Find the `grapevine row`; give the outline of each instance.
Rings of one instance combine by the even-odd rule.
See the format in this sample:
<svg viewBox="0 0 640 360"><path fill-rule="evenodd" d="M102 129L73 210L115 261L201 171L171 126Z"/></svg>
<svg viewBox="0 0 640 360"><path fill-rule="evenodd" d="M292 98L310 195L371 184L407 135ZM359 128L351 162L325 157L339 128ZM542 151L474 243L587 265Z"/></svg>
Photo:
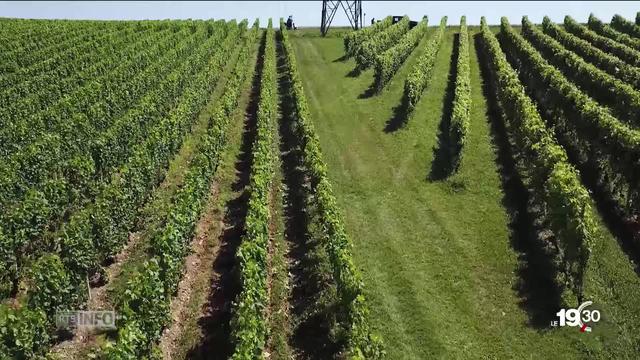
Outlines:
<svg viewBox="0 0 640 360"><path fill-rule="evenodd" d="M417 62L413 67L405 82L403 95L407 108L406 110L407 114L411 114L417 105L425 89L427 88L432 76L435 63L444 35L446 28L447 17L446 16L441 19L440 26L433 36L426 45L424 52L419 58Z"/></svg>
<svg viewBox="0 0 640 360"><path fill-rule="evenodd" d="M58 54L63 52L67 49L74 47L78 44L101 36L105 31L109 32L114 31L126 25L125 23L104 27L105 23L98 22L93 24L89 23L84 27L80 26L63 36L50 40L49 44L34 51L20 51L8 52L1 55L2 63L9 66L8 72L3 76L8 76L15 71L19 72L20 70L45 61L51 57L51 54Z"/></svg>
<svg viewBox="0 0 640 360"><path fill-rule="evenodd" d="M133 32L126 36L113 35L115 40L107 45L91 51L86 51L86 55L80 60L68 63L60 68L61 72L55 71L49 73L36 75L14 87L7 89L0 94L0 102L8 104L0 110L0 119L5 124L21 121L42 111L56 102L66 94L71 94L80 87L94 79L101 76L117 67L123 57L146 49L151 45L170 35L165 30L151 33Z"/></svg>
<svg viewBox="0 0 640 360"><path fill-rule="evenodd" d="M631 65L636 67L640 66L640 52L630 47L605 36L600 35L587 27L577 22L569 16L565 16L564 21L564 28L568 31L588 41L597 47L606 52L610 53Z"/></svg>
<svg viewBox="0 0 640 360"><path fill-rule="evenodd" d="M457 171L462 160L462 153L466 140L470 119L471 92L470 81L469 44L466 17L462 16L460 23L460 31L458 41L459 50L456 65L457 70L452 111L452 115L449 128L449 139L451 167L454 172Z"/></svg>
<svg viewBox="0 0 640 360"><path fill-rule="evenodd" d="M611 27L621 32L629 35L635 38L640 38L640 27L633 23L627 20L623 17L617 14L613 16L610 25Z"/></svg>
<svg viewBox="0 0 640 360"><path fill-rule="evenodd" d="M532 201L543 209L539 212L547 215L549 225L555 237L555 243L559 252L561 277L556 278L562 290L565 286L573 292L577 299L582 299L584 275L590 254L596 226L588 192L581 184L577 171L569 164L567 155L563 148L557 144L552 134L541 118L536 107L527 95L514 70L509 64L495 36L487 25L483 16L481 23L483 45L496 86L497 96L505 115L504 120L515 151L519 156L519 170L523 179L531 189ZM507 20L502 18L503 28L509 26Z"/></svg>
<svg viewBox="0 0 640 360"><path fill-rule="evenodd" d="M184 266L184 259L188 254L190 241L194 233L195 226L208 199L208 193L226 144L228 127L234 111L237 107L243 85L250 74L246 69L254 49L253 45L259 29L257 20L252 29L243 39L234 69L226 84L224 92L209 121L209 127L197 150L197 154L190 164L183 185L173 198L164 227L156 232L151 239L152 249L151 259L127 282L126 289L118 298L117 310L124 316L118 323L119 330L116 342L106 344L101 351L99 358L106 360L138 358L149 354L153 350L153 345L159 338L164 327L170 322L169 313L170 303L179 283Z"/></svg>
<svg viewBox="0 0 640 360"><path fill-rule="evenodd" d="M280 25L285 58L287 75L290 80L298 131L303 147L303 161L311 179L311 191L314 195L314 200L317 206L325 243L329 256L333 278L337 287L337 293L340 300L338 310L345 316L348 339L346 353L349 358L360 359L375 359L384 356L382 341L373 334L369 321L369 311L364 294L363 283L360 275L354 264L351 252L351 243L344 228L343 220L326 173L327 166L323 160L318 137L314 129L292 45L282 21Z"/></svg>
<svg viewBox="0 0 640 360"><path fill-rule="evenodd" d="M137 28L131 27L110 27L105 31L98 31L92 32L91 36L75 40L78 41L65 50L53 53L49 53L47 58L30 66L21 68L17 71L0 77L0 88L5 89L10 89L26 81L31 81L33 77L41 74L58 73L72 73L74 69L66 70L69 66L81 61L83 56L91 56L92 52L113 41L113 39L119 39L133 32L139 32L149 27L150 23Z"/></svg>
<svg viewBox="0 0 640 360"><path fill-rule="evenodd" d="M107 176L103 180L97 179L94 184L90 178L83 183L78 183L77 179L58 176L55 181L45 180L41 187L27 192L25 200L19 203L6 215L7 235L13 235L13 246L8 247L14 252L4 263L11 265L9 274L0 274L17 280L21 270L22 257L45 250L42 243L44 233L50 225L51 220L58 218L71 206L82 199L77 189L88 186L99 204L103 195L108 195L113 186L105 186L111 180ZM140 103L122 119L123 128L119 140L124 141L128 136L143 135L139 127L145 128L157 123L166 114L176 101L188 75L184 70L196 71L215 47L218 40L214 35L196 55L189 58L188 63L197 58L200 65L181 66L170 76L165 78L158 89L151 90L147 100ZM118 239L98 227L90 237L96 236L113 242ZM88 218L91 213L89 206L70 217L72 224L74 220ZM135 147L120 148L115 146L106 153L120 151L123 157L126 153L136 154ZM101 216L95 215L89 223L98 225L106 220ZM25 236L22 229L29 229L29 236ZM119 213L120 218L131 211ZM106 248L110 251L117 251L116 247ZM52 194L50 190L57 187L58 191ZM61 161L68 162L67 158L62 157ZM119 207L123 206L125 202L121 200ZM188 54L189 47L182 54ZM174 61L179 61L180 57L176 57ZM71 160L77 157L69 155ZM114 171L115 179L119 177Z"/></svg>
<svg viewBox="0 0 640 360"><path fill-rule="evenodd" d="M2 98L7 100L7 94L13 94L13 100L28 95L33 91L37 90L39 84L45 84L43 81L37 82L40 78L48 77L62 79L68 76L72 76L75 71L82 69L92 64L97 59L102 59L93 55L94 50L100 52L104 55L110 55L110 49L116 50L120 48L143 34L147 35L154 30L152 28L147 31L141 29L137 31L132 28L128 28L104 34L99 38L92 41L83 42L61 54L58 54L54 57L29 68L22 68L18 71L1 77L0 82L2 89Z"/></svg>
<svg viewBox="0 0 640 360"><path fill-rule="evenodd" d="M25 200L13 206L6 215L8 235L13 235L15 256L8 264L16 264L12 276L15 280L19 276L21 259L24 255L30 255L43 249L38 244L41 236L48 226L51 220L61 217L67 208L77 199L83 198L84 188L99 190L101 181L93 184L90 172L80 181L66 174L75 174L64 167L77 164L72 160L90 157L92 153L86 153L90 148L83 151L65 141L65 146L57 152L60 164L56 164L56 171L62 171L62 176L57 176L55 183L48 179L27 191ZM148 128L165 115L178 98L190 74L196 72L201 65L192 64L188 62L175 69L171 75L163 79L159 86L153 88L140 104L134 107L118 122L103 135L97 139L99 145L111 145L93 153L101 156L95 159L103 162L93 161L90 171L99 173L113 166L120 164L132 150L132 145L140 139ZM214 35L201 50L201 55L192 57L189 59L203 59L216 49L215 44L217 40ZM21 236L23 229L30 229L29 237ZM108 141L111 135L115 136L115 141ZM38 222L29 221L37 215ZM59 190L51 195L51 188ZM174 61L179 61L182 56L177 56ZM188 48L182 53L189 54Z"/></svg>
<svg viewBox="0 0 640 360"><path fill-rule="evenodd" d="M624 33L619 32L595 17L593 14L590 14L588 21L588 27L597 33L610 38L620 43L631 47L636 50L640 51L640 39L636 39Z"/></svg>
<svg viewBox="0 0 640 360"><path fill-rule="evenodd" d="M384 30L373 34L369 40L359 44L354 56L359 69L365 69L374 65L377 55L396 44L410 29L410 21L408 16L404 16L400 21Z"/></svg>
<svg viewBox="0 0 640 360"><path fill-rule="evenodd" d="M377 55L375 59L374 78L374 87L376 92L380 92L383 88L391 79L422 39L426 33L428 21L426 15L422 20L392 47L382 53Z"/></svg>
<svg viewBox="0 0 640 360"><path fill-rule="evenodd" d="M608 54L589 43L566 31L559 26L551 22L549 18L545 16L543 22L543 31L548 35L552 37L570 51L573 51L584 59L613 76L631 85L636 89L640 88L640 69L629 65L616 57Z"/></svg>
<svg viewBox="0 0 640 360"><path fill-rule="evenodd" d="M88 218L99 230L94 230L94 244L98 245L97 251L100 259L111 256L119 250L135 218L136 212L156 182L156 169L167 166L170 155L175 152L181 143L182 136L188 129L192 122L179 122L180 127L167 128L167 120L161 120L168 114L169 119L173 118L189 120L194 118L196 112L204 99L195 95L203 96L202 91L211 90L224 67L224 57L236 40L238 29L232 29L221 45L219 37L214 34L204 45L201 51L192 56L198 62L183 68L191 70L191 76L196 76L192 81L171 89L161 86L150 93L155 101L141 102L142 106L130 113L132 117L122 122L123 126L130 126L144 120L155 125L145 134L134 128L129 129L140 137L146 134L147 140L134 147L135 141L128 144L124 141L116 145L122 146L121 151L131 154L122 167L110 176L111 183L97 195L95 205L86 207L71 217L68 227L62 229L61 233L66 235L65 239L70 245L65 248L69 251L69 258L75 257L76 241L81 241L87 230L85 222ZM164 95L178 97L178 107L160 112L162 101L170 102ZM171 75L169 85L185 78L189 79L189 73L183 74L178 72ZM157 142L162 139L159 134L173 130L175 136L167 143ZM90 271L97 265L89 262L79 267L81 271ZM129 175L123 182L119 177L124 173ZM149 138L149 134L158 134L157 138ZM230 25L237 28L233 20ZM181 87L184 95L179 96ZM126 127L121 129L126 132Z"/></svg>
<svg viewBox="0 0 640 360"><path fill-rule="evenodd" d="M33 19L21 21L14 21L18 19L11 19L3 23L4 34L0 35L0 40L7 51L3 52L2 56L11 55L18 51L25 52L36 51L46 46L50 46L61 42L66 39L82 34L82 30L87 27L103 27L108 23L104 21L87 21L49 20L37 20Z"/></svg>
<svg viewBox="0 0 640 360"><path fill-rule="evenodd" d="M564 17L564 28L568 31L588 41L602 50L616 56L630 65L636 67L640 66L640 52L624 44L622 44L608 37L600 35L594 31L583 25L578 23L568 15Z"/></svg>
<svg viewBox="0 0 640 360"><path fill-rule="evenodd" d="M198 40L206 40L206 33L201 31L192 36L180 36L169 40L145 55L144 62L149 62L150 66L137 73L133 64L128 63L82 88L77 93L73 93L62 102L37 117L41 120L31 123L31 128L37 128L39 122L44 124L49 128L29 146L9 158L2 168L5 173L13 177L12 186L16 189L1 195L4 203L7 199L16 198L29 187L47 178L52 170L59 169L61 163L70 158L70 154L77 153L82 148L86 149L99 141L98 135L110 126L119 113L128 110L127 102L135 104L141 96L155 88L158 82L166 80L167 71L178 71L175 69L198 44ZM39 172L23 174L24 166L33 165L32 159L39 159ZM151 64L151 56L167 50L170 45L178 45ZM103 88L103 85L114 85L110 88ZM82 136L77 132L83 128ZM22 188L16 185L24 183ZM94 151L95 157L100 154ZM142 61L141 57L134 60ZM127 74L134 77L126 78ZM120 84L115 80L121 80ZM25 130L28 124L24 124Z"/></svg>
<svg viewBox="0 0 640 360"><path fill-rule="evenodd" d="M543 97L550 107L556 109L570 119L566 126L571 128L571 134L577 134L582 141L594 147L600 155L611 157L605 164L601 164L600 172L605 173L608 178L607 186L611 187L610 192L616 194L617 201L627 212L632 213L640 206L640 198L636 184L640 181L637 169L640 159L640 131L631 128L614 117L605 109L570 82L561 72L546 62L536 50L520 36L516 35L514 31L504 25L503 35L508 48L523 65L523 74L529 75L536 82L534 88L537 94L549 94ZM528 23L528 19L523 18L523 26ZM573 140L577 140L574 135L567 135Z"/></svg>
<svg viewBox="0 0 640 360"><path fill-rule="evenodd" d="M631 86L617 79L584 60L579 56L563 47L560 43L540 30L527 19L523 18L522 34L528 40L554 65L558 67L564 74L589 94L602 103L612 108L619 118L635 126L640 126L640 93Z"/></svg>
<svg viewBox="0 0 640 360"><path fill-rule="evenodd" d="M132 53L130 57L115 68L101 76L92 79L75 90L61 98L55 100L53 104L39 112L29 113L19 112L11 117L16 120L8 123L1 129L0 135L3 141L2 150L7 152L18 151L38 140L46 137L47 133L55 133L57 129L68 126L69 120L74 118L74 114L83 113L90 114L95 119L90 123L100 125L104 123L103 118L123 110L123 105L116 101L124 99L130 102L136 100L134 91L140 89L140 85L134 88L135 81L140 81L143 77L145 69L157 63L158 57L164 57L171 48L188 41L193 41L193 35L200 36L201 40L205 38L206 32L204 26L198 30L187 27L176 33L172 33L164 38L157 39L155 43L148 43L147 49ZM99 107L95 103L104 104Z"/></svg>
<svg viewBox="0 0 640 360"><path fill-rule="evenodd" d="M269 223L272 215L269 208L269 196L274 177L276 163L275 142L275 126L277 111L276 54L274 30L270 18L266 33L256 127L256 136L252 148L252 161L250 179L250 192L243 236L236 255L238 261L240 284L241 290L234 302L231 323L231 338L235 348L230 359L238 360L242 359L251 360L261 357L264 347L268 330L265 311L269 302L267 284L268 263L267 258L269 239Z"/></svg>
<svg viewBox="0 0 640 360"><path fill-rule="evenodd" d="M50 319L55 310L63 309L81 304L86 298L84 279L104 258L105 245L109 254L121 247L135 218L136 212L157 182L158 170L167 166L171 155L178 149L184 136L195 120L199 111L206 102L215 84L216 75L224 65L228 53L223 51L217 53L209 59L208 64L191 83L177 107L149 133L146 141L135 148L132 156L119 173L114 175L113 180L96 199L95 205L75 214L56 237L60 253L41 256L35 263L34 268L45 261L50 268L59 270L39 274L35 281L31 278L27 296L32 313L44 312ZM226 39L222 49L230 49L236 39L232 36ZM26 317L24 327L32 327L29 322L32 317ZM94 238L96 231L104 237ZM242 22L241 29L246 27L246 22ZM22 344L15 344L19 351ZM205 53L194 56L209 56ZM194 202L194 198L188 197L189 201ZM153 302L152 298L144 299ZM29 269L26 273L34 273ZM205 156L208 161L211 157Z"/></svg>
<svg viewBox="0 0 640 360"><path fill-rule="evenodd" d="M378 33L385 30L392 25L392 16L388 16L381 21L377 22L371 26L360 30L347 33L344 37L343 41L344 43L345 53L350 57L355 55L360 45L369 40L373 37Z"/></svg>
<svg viewBox="0 0 640 360"><path fill-rule="evenodd" d="M75 22L71 21L26 21L20 22L15 19L4 19L1 29L4 31L0 36L0 42L6 50L1 56L15 52L23 52L36 51L40 48L47 45L60 42L61 39L74 35L74 31L80 30L82 26L76 26ZM84 23L85 26L89 24Z"/></svg>

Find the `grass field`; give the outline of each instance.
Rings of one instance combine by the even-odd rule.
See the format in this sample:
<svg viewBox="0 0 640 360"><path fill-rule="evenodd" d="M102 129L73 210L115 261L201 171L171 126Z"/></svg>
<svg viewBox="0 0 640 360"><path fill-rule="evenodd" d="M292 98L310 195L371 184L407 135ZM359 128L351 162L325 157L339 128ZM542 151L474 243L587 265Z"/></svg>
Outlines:
<svg viewBox="0 0 640 360"><path fill-rule="evenodd" d="M588 293L607 321L596 334L584 335L573 329L550 329L547 317L538 314L549 308L544 277L536 275L536 259L530 260L525 241L517 239L522 228L515 224L518 215L510 210L516 199L503 186L498 146L490 125L498 120L490 117L474 41L471 48L472 117L466 152L459 173L445 180L432 180L439 169L439 129L448 119L453 40L457 27L450 27L439 53L432 81L411 119L400 130L388 131L388 124L394 120L394 109L400 102L403 83L409 68L416 61L415 51L382 95L371 97L362 96L373 81L372 70L355 77L348 76L354 65L353 60L343 61L342 38L294 37L296 51L312 113L339 202L346 218L347 229L354 241L356 263L363 273L375 324L385 342L389 359L460 358L553 358L611 357L632 358L638 351L637 328L639 280L628 259L605 228L594 254L588 277ZM470 36L479 30L471 27Z"/></svg>

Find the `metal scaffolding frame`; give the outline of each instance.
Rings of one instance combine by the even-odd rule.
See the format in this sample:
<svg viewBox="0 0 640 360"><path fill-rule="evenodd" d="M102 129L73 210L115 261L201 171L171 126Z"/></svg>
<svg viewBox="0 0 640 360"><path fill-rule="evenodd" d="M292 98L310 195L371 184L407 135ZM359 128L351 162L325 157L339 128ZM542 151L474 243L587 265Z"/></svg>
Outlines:
<svg viewBox="0 0 640 360"><path fill-rule="evenodd" d="M343 9L353 29L357 30L363 27L362 2L361 0L350 1L342 0L323 0L322 11L321 33L324 37L327 33L339 7Z"/></svg>

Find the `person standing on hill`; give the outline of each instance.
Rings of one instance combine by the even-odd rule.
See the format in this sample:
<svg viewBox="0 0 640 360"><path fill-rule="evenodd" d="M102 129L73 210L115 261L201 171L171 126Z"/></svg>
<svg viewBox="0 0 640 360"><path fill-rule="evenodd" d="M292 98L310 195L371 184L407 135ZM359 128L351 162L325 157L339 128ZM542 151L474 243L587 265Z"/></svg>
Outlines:
<svg viewBox="0 0 640 360"><path fill-rule="evenodd" d="M285 24L287 29L290 30L292 29L295 30L297 29L294 22L293 21L292 15L290 15L287 20L286 24Z"/></svg>

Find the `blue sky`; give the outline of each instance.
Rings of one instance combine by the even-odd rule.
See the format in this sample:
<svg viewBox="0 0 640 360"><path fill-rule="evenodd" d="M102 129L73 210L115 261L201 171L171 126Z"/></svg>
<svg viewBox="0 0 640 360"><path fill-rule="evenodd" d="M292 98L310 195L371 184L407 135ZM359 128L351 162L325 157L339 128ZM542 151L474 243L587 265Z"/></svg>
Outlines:
<svg viewBox="0 0 640 360"><path fill-rule="evenodd" d="M275 19L293 14L297 26L320 26L321 1L260 1L238 2L229 1L207 2L100 1L95 2L81 1L21 2L0 1L0 17L90 19L155 19L178 18L253 19L259 16L263 25L270 16ZM542 2L494 1L415 2L407 1L363 1L363 10L367 24L372 17L381 18L388 14L401 15L408 14L413 20L428 14L431 23L436 24L443 15L449 16L449 24L458 24L461 15L466 15L469 24L478 24L481 16L486 16L489 23L498 24L501 16L507 16L512 23L519 23L522 15L528 15L532 21L541 22L543 16L547 15L557 22L561 22L564 16L568 14L580 21L586 21L590 12L605 21L609 21L614 14L619 14L631 19L635 18L636 11L640 11L640 1L633 2L613 1L583 2L557 1ZM340 9L334 20L334 25L349 25L346 17Z"/></svg>

